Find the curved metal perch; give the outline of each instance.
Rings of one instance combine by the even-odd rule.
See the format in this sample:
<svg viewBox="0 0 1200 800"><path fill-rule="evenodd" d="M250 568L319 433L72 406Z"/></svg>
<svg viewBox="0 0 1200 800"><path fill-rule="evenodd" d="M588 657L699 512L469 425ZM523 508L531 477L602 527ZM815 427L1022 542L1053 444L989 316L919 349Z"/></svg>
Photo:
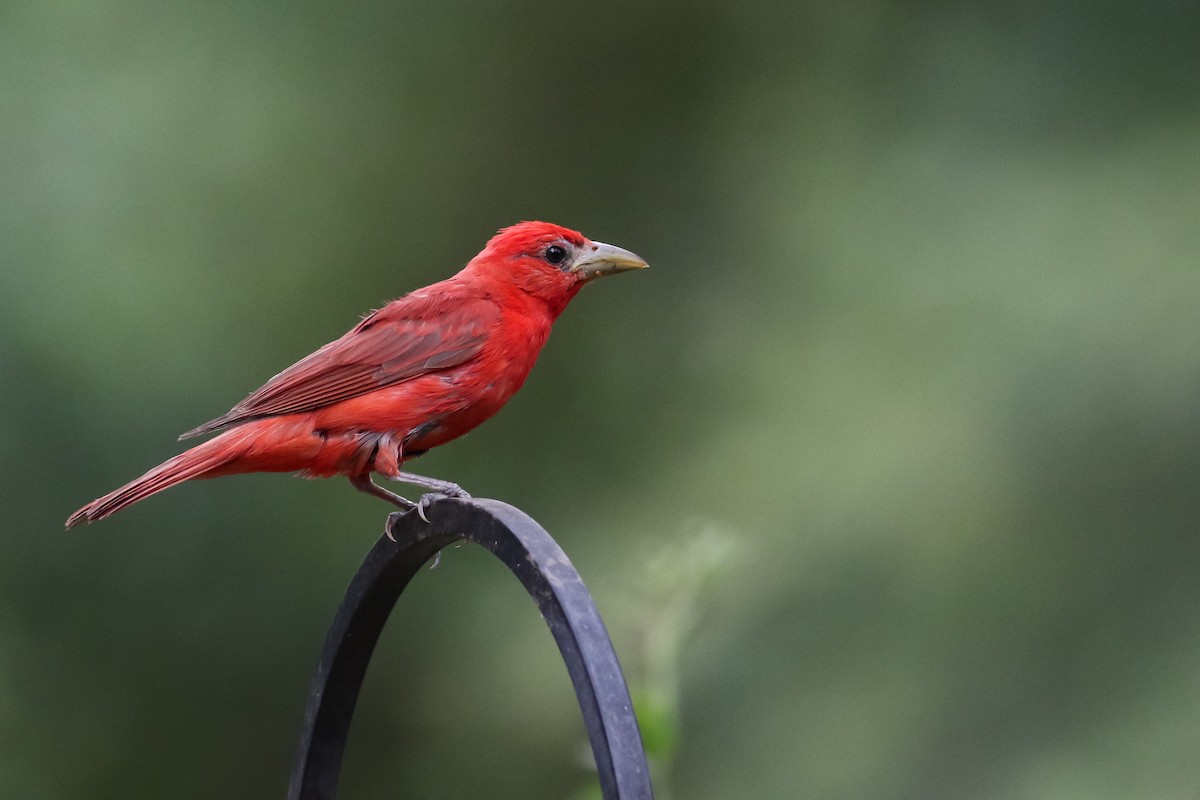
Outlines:
<svg viewBox="0 0 1200 800"><path fill-rule="evenodd" d="M389 613L412 577L442 548L463 538L478 543L495 554L521 581L538 606L556 640L568 670L580 704L605 800L652 800L653 795L639 730L623 675L602 620L578 572L548 533L522 511L499 501L444 498L430 504L428 525L412 512L391 514L388 525L397 542L382 537L370 550L348 588L329 631L311 689L288 794L289 800L333 800L352 715L370 658Z"/></svg>

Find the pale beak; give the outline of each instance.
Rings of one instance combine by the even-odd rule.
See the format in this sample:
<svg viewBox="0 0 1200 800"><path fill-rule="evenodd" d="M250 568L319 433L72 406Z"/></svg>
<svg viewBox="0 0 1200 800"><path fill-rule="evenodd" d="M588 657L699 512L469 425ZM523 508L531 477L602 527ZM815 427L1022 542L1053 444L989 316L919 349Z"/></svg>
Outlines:
<svg viewBox="0 0 1200 800"><path fill-rule="evenodd" d="M647 268L647 263L634 253L619 247L599 242L592 242L584 248L583 253L570 268L570 272L580 272L585 279L591 279L626 271Z"/></svg>

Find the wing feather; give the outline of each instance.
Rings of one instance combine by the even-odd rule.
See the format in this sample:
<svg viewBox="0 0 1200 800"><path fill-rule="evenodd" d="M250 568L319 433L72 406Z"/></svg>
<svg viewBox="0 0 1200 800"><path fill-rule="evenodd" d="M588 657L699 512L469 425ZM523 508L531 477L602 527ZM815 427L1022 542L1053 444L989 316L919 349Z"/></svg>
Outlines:
<svg viewBox="0 0 1200 800"><path fill-rule="evenodd" d="M446 308L446 303L431 304L429 296L413 294L392 303L364 319L354 329L281 372L225 414L182 435L180 439L201 435L259 418L314 410L434 371L446 369L462 364L480 352L493 325L499 320L499 308L487 298L474 298Z"/></svg>

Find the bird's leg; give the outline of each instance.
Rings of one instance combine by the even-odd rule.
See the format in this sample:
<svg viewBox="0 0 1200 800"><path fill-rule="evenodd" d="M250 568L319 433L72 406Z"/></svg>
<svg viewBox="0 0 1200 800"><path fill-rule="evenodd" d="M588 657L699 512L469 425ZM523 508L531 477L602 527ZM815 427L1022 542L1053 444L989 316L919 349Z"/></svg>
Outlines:
<svg viewBox="0 0 1200 800"><path fill-rule="evenodd" d="M368 473L349 476L350 483L359 490L393 504L406 511L418 506L418 504L375 484L370 478ZM396 541L391 532L390 515L389 522L385 527L385 533L390 540Z"/></svg>
<svg viewBox="0 0 1200 800"><path fill-rule="evenodd" d="M429 521L425 512L429 503L442 497L470 498L470 494L463 489L457 484L452 482L404 472L399 472L391 479L432 490L423 495L415 505L419 516L425 521Z"/></svg>
<svg viewBox="0 0 1200 800"><path fill-rule="evenodd" d="M349 479L354 488L393 504L406 511L416 507L415 503L374 483L368 474L351 475Z"/></svg>

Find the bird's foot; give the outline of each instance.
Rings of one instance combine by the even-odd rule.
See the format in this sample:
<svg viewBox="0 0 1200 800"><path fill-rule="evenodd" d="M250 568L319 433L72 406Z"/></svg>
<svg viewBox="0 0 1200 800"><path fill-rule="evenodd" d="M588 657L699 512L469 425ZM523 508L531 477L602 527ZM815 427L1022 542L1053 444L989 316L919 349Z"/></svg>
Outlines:
<svg viewBox="0 0 1200 800"><path fill-rule="evenodd" d="M440 499L449 498L469 499L471 495L456 484L446 482L445 487L438 487L436 491L423 494L415 505L419 517L427 523L430 521L426 513L430 504Z"/></svg>
<svg viewBox="0 0 1200 800"><path fill-rule="evenodd" d="M396 541L392 531L400 518L415 509L419 517L428 524L430 520L427 514L428 509L432 503L445 498L471 499L471 495L459 485L446 481L437 481L433 491L423 494L417 502L410 501L397 495L389 493L389 500L404 510L389 514L385 527L385 534L392 542Z"/></svg>
<svg viewBox="0 0 1200 800"><path fill-rule="evenodd" d="M462 498L470 498L470 494L457 484L449 481L404 472L400 472L390 476L394 480L430 490L415 505L419 517L428 524L429 520L426 512L430 503L443 497Z"/></svg>
<svg viewBox="0 0 1200 800"><path fill-rule="evenodd" d="M350 475L350 482L357 489L366 493L384 500L404 510L389 515L384 532L387 537L394 542L396 541L392 533L394 518L415 508L417 504L397 494L384 489L371 481L368 474Z"/></svg>
<svg viewBox="0 0 1200 800"><path fill-rule="evenodd" d="M393 530L396 524L417 505L410 502L411 504L406 511L397 511L389 514L385 523L384 533L388 539L395 543L397 540L393 534Z"/></svg>

